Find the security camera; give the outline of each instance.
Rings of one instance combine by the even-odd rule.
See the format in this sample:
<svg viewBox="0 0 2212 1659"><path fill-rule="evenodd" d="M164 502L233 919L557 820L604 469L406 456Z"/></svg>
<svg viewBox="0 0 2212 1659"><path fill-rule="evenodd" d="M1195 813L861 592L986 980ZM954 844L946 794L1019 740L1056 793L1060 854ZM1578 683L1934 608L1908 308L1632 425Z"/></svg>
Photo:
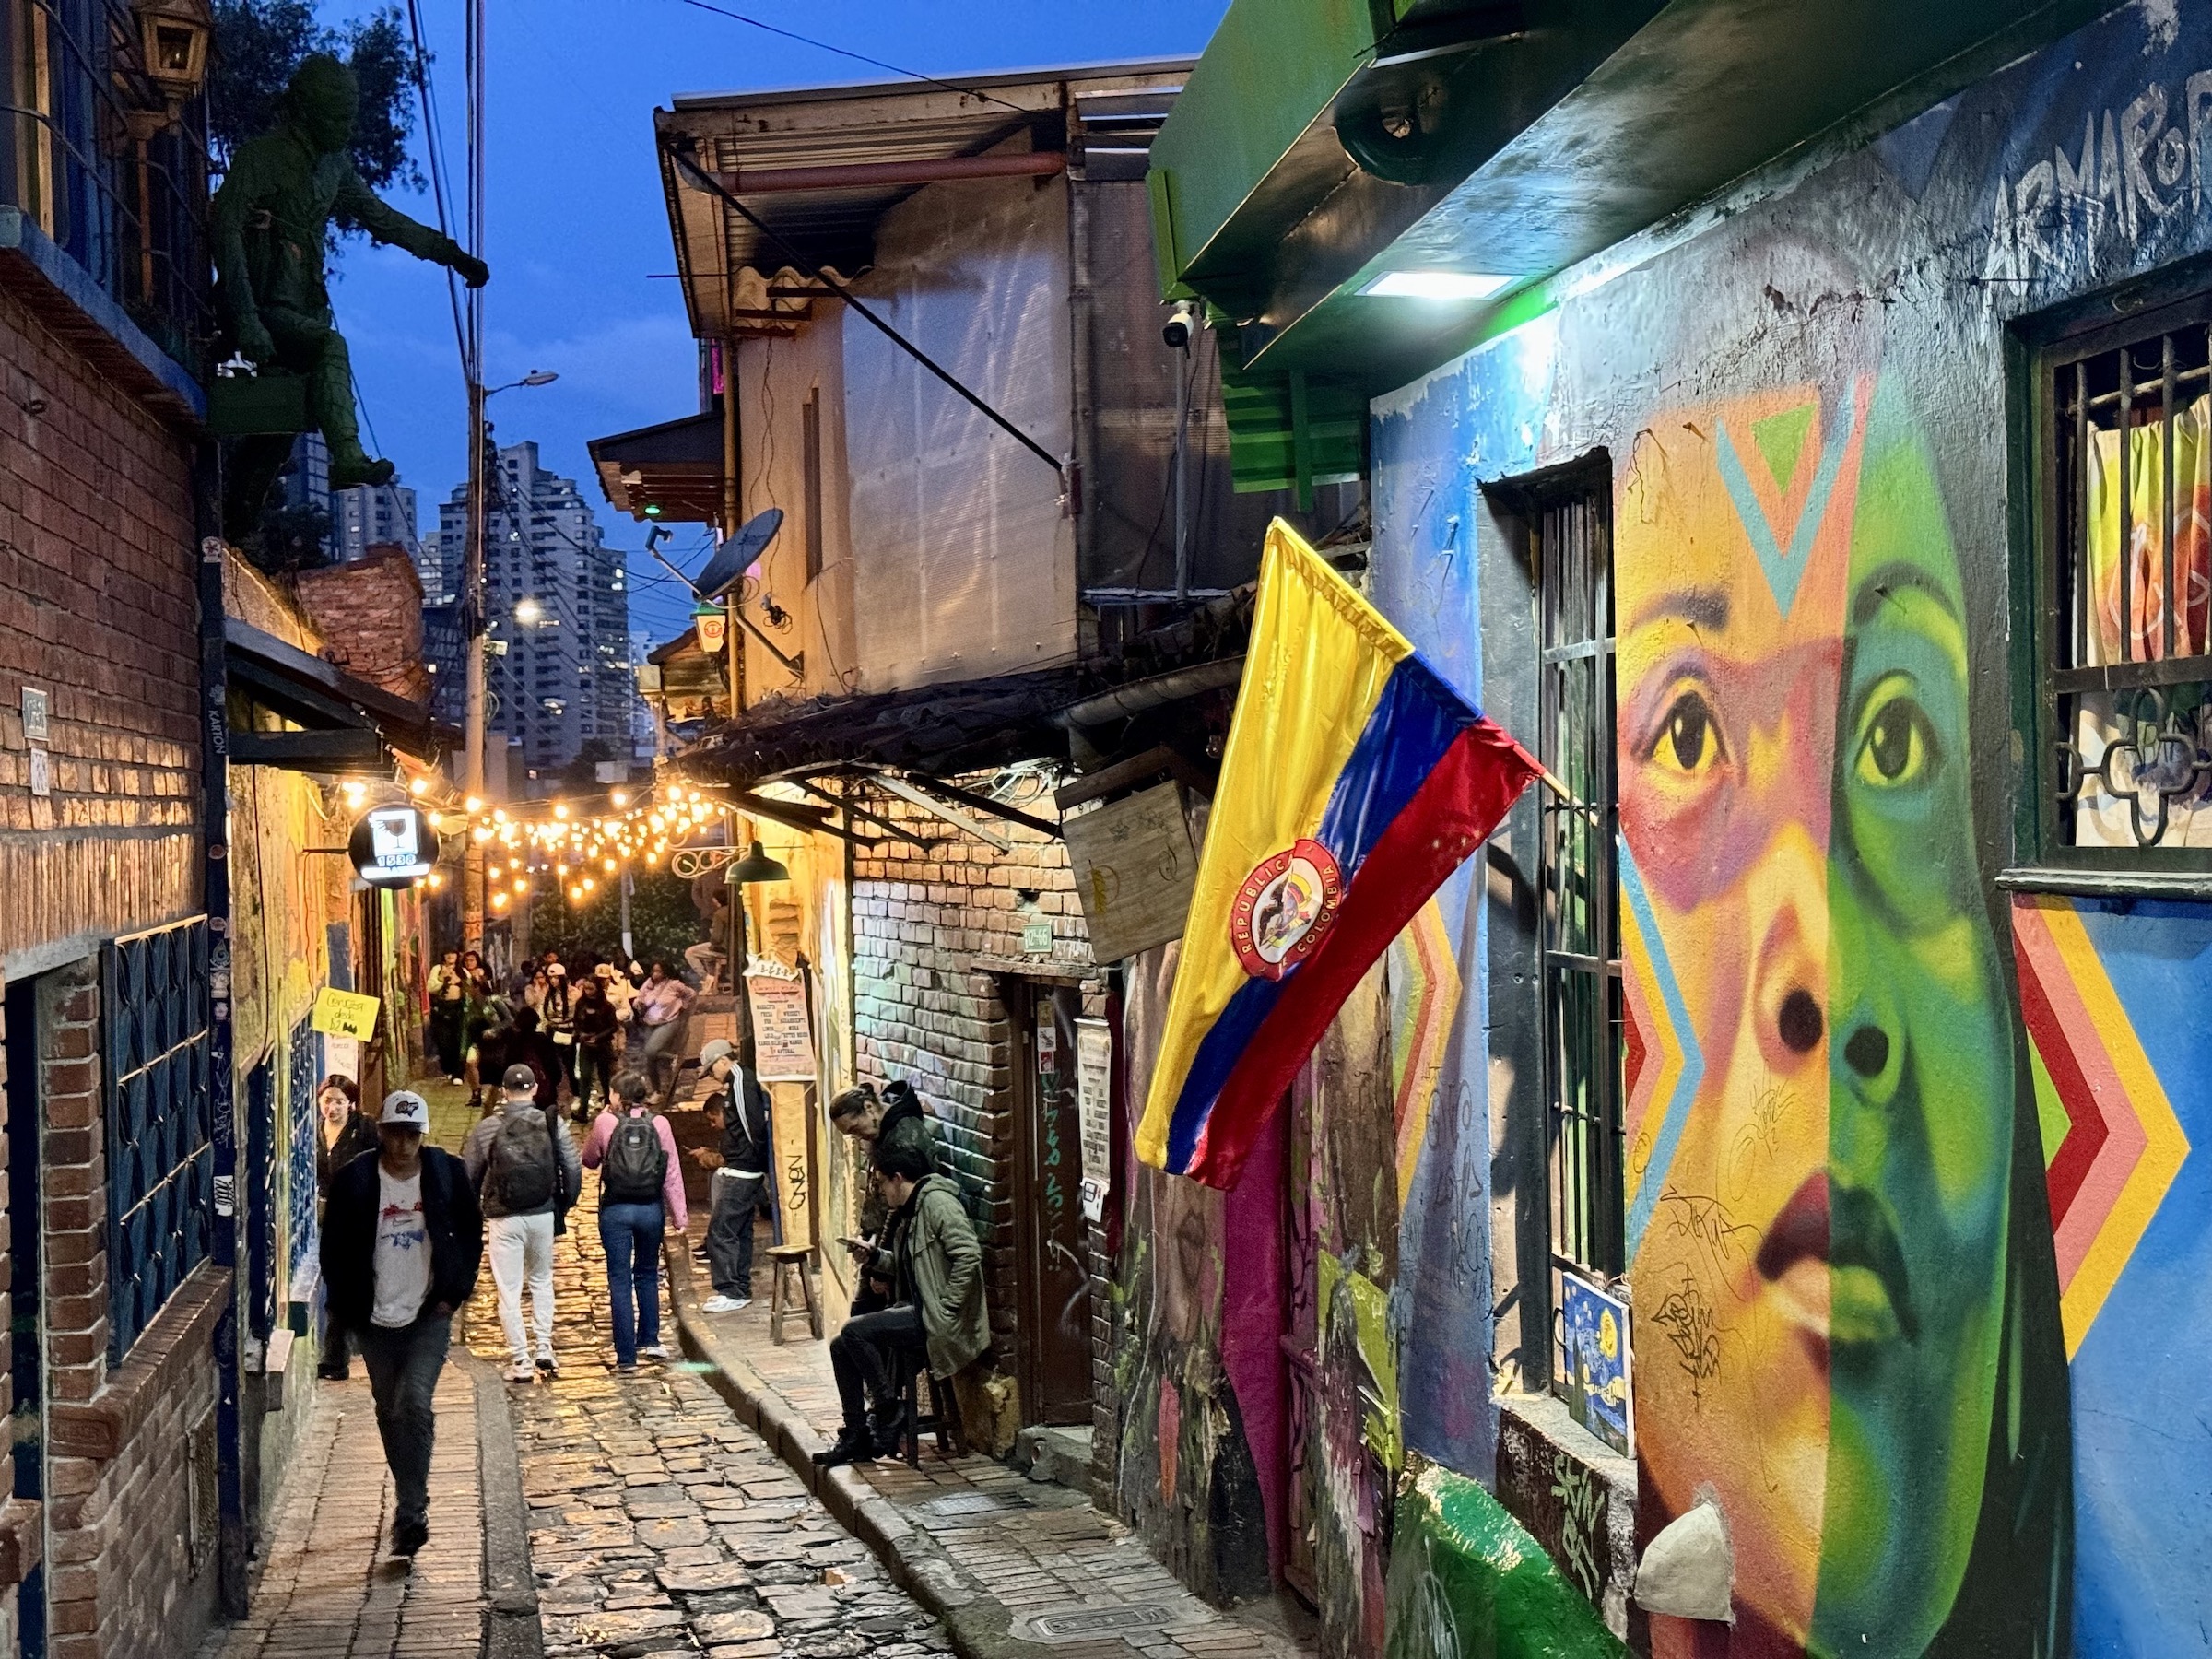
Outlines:
<svg viewBox="0 0 2212 1659"><path fill-rule="evenodd" d="M1163 342L1171 349L1182 350L1189 347L1194 331L1203 324L1197 306L1194 301L1182 300L1175 303L1171 309L1169 316L1162 328Z"/></svg>

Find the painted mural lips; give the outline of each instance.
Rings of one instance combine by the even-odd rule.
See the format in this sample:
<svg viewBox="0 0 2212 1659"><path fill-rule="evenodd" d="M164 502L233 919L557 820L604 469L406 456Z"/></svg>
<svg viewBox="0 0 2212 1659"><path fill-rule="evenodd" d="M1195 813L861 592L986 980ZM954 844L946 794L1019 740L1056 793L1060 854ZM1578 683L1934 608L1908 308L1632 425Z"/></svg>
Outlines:
<svg viewBox="0 0 2212 1659"><path fill-rule="evenodd" d="M1755 1261L1757 1272L1769 1282L1777 1281L1800 1261L1826 1262L1830 1274L1830 1307L1826 1344L1849 1347L1917 1336L1917 1327L1899 1233L1878 1197L1860 1187L1832 1182L1827 1171L1809 1175L1792 1195L1767 1231Z"/></svg>

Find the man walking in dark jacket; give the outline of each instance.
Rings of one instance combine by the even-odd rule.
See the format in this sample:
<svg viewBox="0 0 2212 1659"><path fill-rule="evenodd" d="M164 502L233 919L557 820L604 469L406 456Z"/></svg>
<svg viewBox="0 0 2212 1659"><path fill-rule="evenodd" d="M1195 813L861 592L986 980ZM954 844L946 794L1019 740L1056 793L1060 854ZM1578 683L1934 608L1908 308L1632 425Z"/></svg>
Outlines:
<svg viewBox="0 0 2212 1659"><path fill-rule="evenodd" d="M472 1184L459 1159L424 1144L429 1110L420 1095L404 1089L387 1097L379 1124L380 1154L356 1159L335 1173L323 1222L322 1273L334 1319L354 1334L369 1374L379 1430L396 1491L392 1551L411 1558L428 1539L429 1475L435 1436L434 1391L448 1352L452 1315L473 1292L482 1252L483 1224Z"/></svg>

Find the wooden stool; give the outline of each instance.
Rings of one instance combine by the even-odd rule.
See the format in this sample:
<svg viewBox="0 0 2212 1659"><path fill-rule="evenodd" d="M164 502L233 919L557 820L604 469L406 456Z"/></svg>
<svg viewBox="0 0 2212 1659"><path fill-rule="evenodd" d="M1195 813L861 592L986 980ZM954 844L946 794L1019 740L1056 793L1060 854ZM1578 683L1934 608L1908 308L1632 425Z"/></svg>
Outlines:
<svg viewBox="0 0 2212 1659"><path fill-rule="evenodd" d="M768 1252L772 1265L771 1327L771 1342L781 1345L784 1340L782 1324L787 1312L795 1312L800 1306L805 1307L811 1335L818 1340L822 1336L822 1319L807 1265L812 1250L806 1245L772 1245ZM795 1298L788 1287L794 1278L797 1288Z"/></svg>
<svg viewBox="0 0 2212 1659"><path fill-rule="evenodd" d="M955 1427L958 1410L951 1382L939 1382L927 1369L926 1355L916 1355L910 1368L906 1368L900 1390L902 1426L900 1432L902 1454L909 1466L918 1468L921 1436L925 1431L934 1431L937 1453L942 1457L953 1457L958 1438ZM924 1385L928 1390L930 1407L926 1414L921 1410L921 1392Z"/></svg>

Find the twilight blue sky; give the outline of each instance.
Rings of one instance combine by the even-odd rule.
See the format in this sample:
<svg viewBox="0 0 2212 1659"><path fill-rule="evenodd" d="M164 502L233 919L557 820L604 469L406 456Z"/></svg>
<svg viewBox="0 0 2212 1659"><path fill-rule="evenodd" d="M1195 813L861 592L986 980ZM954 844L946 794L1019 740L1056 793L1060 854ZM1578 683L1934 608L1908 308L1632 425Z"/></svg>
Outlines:
<svg viewBox="0 0 2212 1659"><path fill-rule="evenodd" d="M578 479L614 544L638 550L645 528L606 506L588 466L587 440L688 413L696 407L696 359L676 283L668 229L653 154L651 111L678 94L888 79L870 67L672 0L489 0L487 252L495 276L487 292L487 379L495 385L538 368L559 372L557 384L504 393L490 406L500 442L536 439L545 465ZM727 8L913 70L935 75L1198 53L1218 20L1227 0L726 0ZM346 243L333 293L375 443L418 493L422 530L434 533L438 506L465 474L466 404L441 271L356 239ZM452 183L463 184L463 0L422 0ZM683 626L689 601L641 554L633 559L633 623L663 640ZM320 14L333 24L368 11L371 0L319 0ZM394 193L395 206L434 223L432 198ZM693 569L698 531L680 526L672 548Z"/></svg>

